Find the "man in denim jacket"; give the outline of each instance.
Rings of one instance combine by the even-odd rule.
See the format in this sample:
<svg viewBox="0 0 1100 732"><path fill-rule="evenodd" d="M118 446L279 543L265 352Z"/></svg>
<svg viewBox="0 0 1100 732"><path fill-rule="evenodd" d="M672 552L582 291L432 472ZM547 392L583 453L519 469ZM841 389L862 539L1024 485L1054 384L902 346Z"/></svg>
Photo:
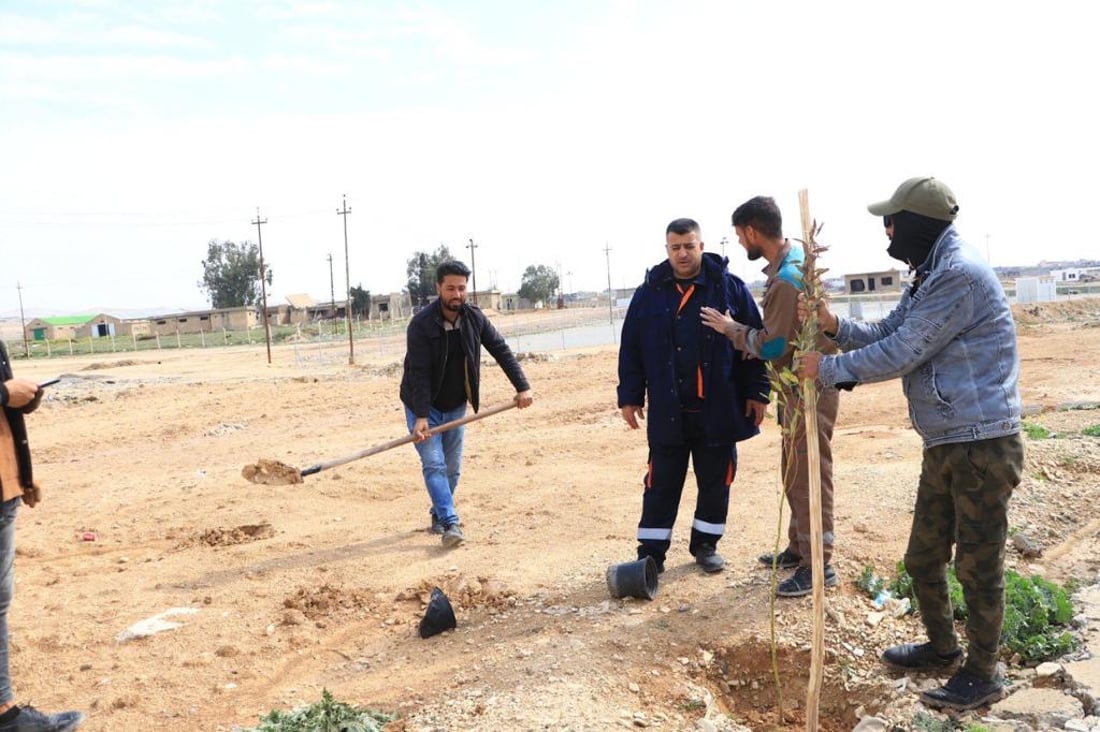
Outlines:
<svg viewBox="0 0 1100 732"><path fill-rule="evenodd" d="M869 206L870 213L884 217L891 256L907 263L913 271L912 284L895 309L879 323L869 324L835 316L824 306L819 313L824 331L846 352L839 355L803 354L800 375L827 385L876 382L901 376L913 426L924 441L923 461L905 564L912 577L929 643L892 646L882 655L886 664L908 670L949 669L963 657L953 623L946 573L955 543L955 565L969 611L966 630L969 645L965 662L944 686L924 692L921 700L931 706L967 711L1000 698L1002 691L996 668L1004 611L1004 562L1009 497L1020 481L1024 464L1015 327L1007 298L992 268L962 239L953 225L958 209L953 193L941 182L928 177L905 180L889 200Z"/></svg>

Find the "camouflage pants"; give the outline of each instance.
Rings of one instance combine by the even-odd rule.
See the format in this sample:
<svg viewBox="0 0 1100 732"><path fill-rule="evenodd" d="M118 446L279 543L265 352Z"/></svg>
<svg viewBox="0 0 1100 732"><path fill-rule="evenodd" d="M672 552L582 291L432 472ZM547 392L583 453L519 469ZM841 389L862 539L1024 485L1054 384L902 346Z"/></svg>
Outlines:
<svg viewBox="0 0 1100 732"><path fill-rule="evenodd" d="M925 449L910 538L905 556L906 569L912 577L920 611L930 642L940 654L950 653L959 647L947 585L947 566L955 544L955 567L969 611L966 627L968 650L965 669L984 679L991 679L995 670L1004 615L1004 566L1008 505L1011 494L1020 481L1024 465L1024 443L1020 434L1005 437L937 446Z"/></svg>

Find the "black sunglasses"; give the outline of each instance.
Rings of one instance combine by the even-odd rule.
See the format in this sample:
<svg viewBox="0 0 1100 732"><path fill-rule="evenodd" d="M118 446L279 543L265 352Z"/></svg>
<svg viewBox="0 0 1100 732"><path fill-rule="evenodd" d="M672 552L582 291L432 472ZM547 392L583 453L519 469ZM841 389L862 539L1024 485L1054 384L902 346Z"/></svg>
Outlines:
<svg viewBox="0 0 1100 732"><path fill-rule="evenodd" d="M884 223L884 228L889 228L893 226L893 215L888 215L883 217Z"/></svg>

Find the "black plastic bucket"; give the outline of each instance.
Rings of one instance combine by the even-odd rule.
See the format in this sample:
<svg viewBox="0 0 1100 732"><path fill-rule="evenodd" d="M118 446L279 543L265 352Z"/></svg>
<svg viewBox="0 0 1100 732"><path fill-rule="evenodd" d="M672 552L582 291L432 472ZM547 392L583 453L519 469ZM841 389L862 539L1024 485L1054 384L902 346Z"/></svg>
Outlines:
<svg viewBox="0 0 1100 732"><path fill-rule="evenodd" d="M610 565L607 570L606 576L608 588L611 596L616 598L627 597L633 597L641 599L654 599L658 586L658 575L656 563L652 557L647 557L632 562Z"/></svg>
<svg viewBox="0 0 1100 732"><path fill-rule="evenodd" d="M447 597L440 588L436 587L432 591L428 605L419 624L419 634L421 638L426 638L456 627L456 618L452 607Z"/></svg>

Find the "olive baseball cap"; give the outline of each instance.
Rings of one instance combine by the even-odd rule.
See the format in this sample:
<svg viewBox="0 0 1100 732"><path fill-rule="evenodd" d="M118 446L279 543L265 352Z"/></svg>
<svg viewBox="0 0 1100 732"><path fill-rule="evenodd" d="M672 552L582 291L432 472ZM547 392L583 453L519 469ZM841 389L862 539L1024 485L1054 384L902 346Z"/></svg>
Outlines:
<svg viewBox="0 0 1100 732"><path fill-rule="evenodd" d="M953 221L959 209L954 194L945 184L932 177L914 177L903 182L889 199L868 205L868 209L871 214L878 216L890 216L904 210L940 220Z"/></svg>

